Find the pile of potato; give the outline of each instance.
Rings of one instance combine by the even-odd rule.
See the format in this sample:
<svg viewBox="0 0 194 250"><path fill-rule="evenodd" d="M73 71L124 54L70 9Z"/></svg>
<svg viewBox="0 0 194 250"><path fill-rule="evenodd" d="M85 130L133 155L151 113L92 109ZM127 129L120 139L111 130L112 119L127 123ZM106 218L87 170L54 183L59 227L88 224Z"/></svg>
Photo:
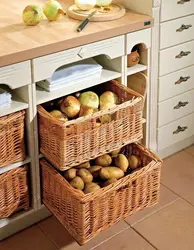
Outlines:
<svg viewBox="0 0 194 250"><path fill-rule="evenodd" d="M64 172L64 176L69 183L76 189L81 190L86 194L94 192L115 182L121 178L133 172L133 171L141 166L141 161L140 157L136 155L132 155L127 158L124 154L121 149L112 152L96 158L95 160L81 164Z"/></svg>

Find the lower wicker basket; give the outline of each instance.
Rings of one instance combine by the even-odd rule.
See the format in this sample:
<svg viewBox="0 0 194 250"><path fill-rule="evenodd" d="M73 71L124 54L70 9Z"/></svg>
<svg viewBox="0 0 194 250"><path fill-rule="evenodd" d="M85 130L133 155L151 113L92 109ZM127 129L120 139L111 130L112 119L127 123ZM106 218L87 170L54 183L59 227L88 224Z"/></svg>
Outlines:
<svg viewBox="0 0 194 250"><path fill-rule="evenodd" d="M40 161L42 168L43 202L47 207L57 218L64 226L80 245L82 245L106 229L138 211L150 206L155 205L159 200L161 160L154 154L141 145L136 143L125 146L125 153L127 156L133 154L139 155L143 165L140 169L136 170L131 174L124 177L113 184L101 189L96 192L85 195L84 193L73 188L71 186L60 173L59 173L44 159Z"/></svg>
<svg viewBox="0 0 194 250"><path fill-rule="evenodd" d="M0 118L0 167L2 167L11 164L15 162L22 161L25 159L24 135L24 127L25 111L21 111L14 113Z"/></svg>
<svg viewBox="0 0 194 250"><path fill-rule="evenodd" d="M27 176L27 166L23 166L25 167L19 167L1 175L0 176L0 218L5 218L11 216L12 214L21 210L28 210L29 208L29 194Z"/></svg>

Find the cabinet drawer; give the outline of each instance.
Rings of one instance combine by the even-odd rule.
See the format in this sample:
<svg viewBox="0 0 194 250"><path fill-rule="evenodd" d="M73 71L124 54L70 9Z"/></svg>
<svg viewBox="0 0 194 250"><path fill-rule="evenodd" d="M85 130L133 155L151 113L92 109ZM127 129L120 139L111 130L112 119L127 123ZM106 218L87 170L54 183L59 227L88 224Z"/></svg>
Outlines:
<svg viewBox="0 0 194 250"><path fill-rule="evenodd" d="M169 124L158 129L158 151L168 147L168 146L172 145L189 137L193 135L194 133L194 115L192 114Z"/></svg>
<svg viewBox="0 0 194 250"><path fill-rule="evenodd" d="M89 44L71 49L60 52L37 58L33 60L34 80L35 82L50 78L55 71L55 70L64 65L88 58L103 54L108 56L110 58L116 58L124 55L125 51L124 40L124 36L119 36L113 38Z"/></svg>
<svg viewBox="0 0 194 250"><path fill-rule="evenodd" d="M24 62L18 63L3 67L0 67L0 84L5 84L9 86L9 87L13 89L27 85L31 83L31 68L30 61L26 61Z"/></svg>
<svg viewBox="0 0 194 250"><path fill-rule="evenodd" d="M179 44L185 42L189 41L193 39L194 39L194 15L193 15L191 16L190 16L167 22L161 24L160 27L160 49L162 49Z"/></svg>
<svg viewBox="0 0 194 250"><path fill-rule="evenodd" d="M194 57L194 41L186 43L171 48L160 51L160 67L159 74L160 76L164 75L191 65L193 65L194 61L193 59Z"/></svg>
<svg viewBox="0 0 194 250"><path fill-rule="evenodd" d="M193 90L180 95L173 98L163 102L159 104L158 111L158 126L160 127L175 120L180 118L193 112L194 112L194 90Z"/></svg>
<svg viewBox="0 0 194 250"><path fill-rule="evenodd" d="M194 66L192 66L184 69L159 78L159 102L160 102L172 97L183 93L194 88Z"/></svg>
<svg viewBox="0 0 194 250"><path fill-rule="evenodd" d="M161 9L161 21L165 21L176 18L192 14L194 14L194 0L162 0Z"/></svg>
<svg viewBox="0 0 194 250"><path fill-rule="evenodd" d="M138 44L144 44L146 48L150 48L151 46L151 29L144 29L146 30L142 30L135 32L127 34L127 54L130 54L132 50L133 47Z"/></svg>

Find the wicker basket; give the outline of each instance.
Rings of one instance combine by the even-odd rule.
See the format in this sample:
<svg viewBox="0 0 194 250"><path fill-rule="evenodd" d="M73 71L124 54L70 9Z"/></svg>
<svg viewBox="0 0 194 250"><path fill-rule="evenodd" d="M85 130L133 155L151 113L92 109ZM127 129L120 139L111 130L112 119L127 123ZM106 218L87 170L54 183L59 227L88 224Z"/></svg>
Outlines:
<svg viewBox="0 0 194 250"><path fill-rule="evenodd" d="M25 167L19 167L1 175L0 176L0 218L3 218L8 217L14 213L19 211L22 210L28 210L29 208L29 195L28 191L27 170L27 166L23 166Z"/></svg>
<svg viewBox="0 0 194 250"><path fill-rule="evenodd" d="M63 122L54 118L41 106L38 107L39 117L40 150L49 161L57 168L62 171L84 162L111 151L138 140L142 138L142 107L143 97L139 94L122 85L115 81L110 82L99 85L91 89L99 95L105 91L109 90L114 92L118 95L120 104L113 108L106 111L101 111L94 114L67 122ZM112 121L98 126L96 124L100 117L107 114L112 116Z"/></svg>
<svg viewBox="0 0 194 250"><path fill-rule="evenodd" d="M113 184L99 190L95 193L84 195L84 193L73 188L71 186L60 173L59 173L44 159L40 161L42 168L43 202L47 207L58 219L75 239L82 245L106 229L123 219L145 208L156 204L159 199L161 160L154 154L139 144L133 143L125 147L125 154L128 155L135 154L141 157L143 167L124 177Z"/></svg>
<svg viewBox="0 0 194 250"><path fill-rule="evenodd" d="M2 167L11 164L15 162L22 161L25 159L24 137L24 125L25 111L21 111L14 113L0 118L0 167Z"/></svg>

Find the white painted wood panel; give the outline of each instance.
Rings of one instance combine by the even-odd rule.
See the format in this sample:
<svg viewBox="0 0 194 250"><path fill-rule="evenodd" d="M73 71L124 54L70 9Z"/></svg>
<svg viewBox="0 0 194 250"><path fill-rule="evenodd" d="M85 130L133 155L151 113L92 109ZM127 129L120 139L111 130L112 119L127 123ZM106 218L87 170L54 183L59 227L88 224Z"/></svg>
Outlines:
<svg viewBox="0 0 194 250"><path fill-rule="evenodd" d="M148 50L151 46L151 29L144 29L146 30L142 30L135 32L127 34L127 54L130 54L132 50L133 47L138 44L144 44Z"/></svg>
<svg viewBox="0 0 194 250"><path fill-rule="evenodd" d="M160 103L158 106L158 126L160 127L166 124L178 119L191 113L194 112L194 90L189 91L181 95L179 95L175 97Z"/></svg>
<svg viewBox="0 0 194 250"><path fill-rule="evenodd" d="M55 70L64 65L78 61L84 59L92 57L99 55L106 55L111 59L119 57L124 55L125 53L125 43L124 36L119 36L113 38L85 45L71 49L60 52L37 58L33 60L33 68L34 82L37 82L46 79L50 78L55 71Z"/></svg>
<svg viewBox="0 0 194 250"><path fill-rule="evenodd" d="M194 133L194 114L192 114L190 115L185 117L169 124L158 129L158 151L159 151L187 138L193 135ZM178 132L179 130L180 127L182 131Z"/></svg>
<svg viewBox="0 0 194 250"><path fill-rule="evenodd" d="M193 15L182 18L181 18L163 23L160 24L160 49L162 49L179 44L185 42L189 41L193 39L194 39L194 15Z"/></svg>
<svg viewBox="0 0 194 250"><path fill-rule="evenodd" d="M194 88L194 66L190 66L192 67L185 68L181 70L165 76L160 77L159 80L159 102L163 101L172 97L180 94L190 90Z"/></svg>
<svg viewBox="0 0 194 250"><path fill-rule="evenodd" d="M20 63L9 65L4 67L0 67L0 84L5 84L9 86L9 87L13 89L27 85L31 83L32 82L31 75L31 66L30 61L26 61Z"/></svg>
<svg viewBox="0 0 194 250"><path fill-rule="evenodd" d="M159 63L159 76L165 75L174 71L190 66L194 64L194 41L190 42L188 42L177 46L160 51L159 56L160 56Z"/></svg>
<svg viewBox="0 0 194 250"><path fill-rule="evenodd" d="M186 0L162 0L161 3L161 21L165 21L192 14L194 14L194 0L184 1Z"/></svg>

